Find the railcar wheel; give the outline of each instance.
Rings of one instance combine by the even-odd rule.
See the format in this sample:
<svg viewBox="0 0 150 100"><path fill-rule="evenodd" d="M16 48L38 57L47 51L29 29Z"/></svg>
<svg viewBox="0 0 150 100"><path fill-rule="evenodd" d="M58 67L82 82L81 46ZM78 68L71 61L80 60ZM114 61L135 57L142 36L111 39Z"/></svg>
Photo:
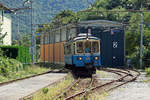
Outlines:
<svg viewBox="0 0 150 100"><path fill-rule="evenodd" d="M70 69L70 66L67 64L65 64L65 68L68 69Z"/></svg>
<svg viewBox="0 0 150 100"><path fill-rule="evenodd" d="M96 68L93 68L93 74L96 74Z"/></svg>

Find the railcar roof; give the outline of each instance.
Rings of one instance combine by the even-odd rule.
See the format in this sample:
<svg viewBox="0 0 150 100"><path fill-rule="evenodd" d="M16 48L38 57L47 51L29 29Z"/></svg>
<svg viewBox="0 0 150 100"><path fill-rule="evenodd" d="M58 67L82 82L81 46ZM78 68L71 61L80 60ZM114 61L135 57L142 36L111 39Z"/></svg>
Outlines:
<svg viewBox="0 0 150 100"><path fill-rule="evenodd" d="M73 41L82 40L87 38L87 37L77 37L73 39ZM101 40L96 37L93 37L92 36L88 37L89 40L90 39L99 40Z"/></svg>
<svg viewBox="0 0 150 100"><path fill-rule="evenodd" d="M80 33L78 36L73 39L73 41L81 40L86 39L87 39L87 35L83 34L81 35ZM99 40L101 40L99 38L92 36L90 35L92 34L88 34L88 39Z"/></svg>

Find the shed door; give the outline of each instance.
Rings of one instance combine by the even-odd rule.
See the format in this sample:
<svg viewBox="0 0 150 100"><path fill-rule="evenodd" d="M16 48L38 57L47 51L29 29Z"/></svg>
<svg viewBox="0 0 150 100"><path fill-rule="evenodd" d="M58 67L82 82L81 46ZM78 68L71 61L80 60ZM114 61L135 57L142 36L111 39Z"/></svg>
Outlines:
<svg viewBox="0 0 150 100"><path fill-rule="evenodd" d="M110 31L108 30L103 31L100 35L101 43L101 57L102 61L100 62L102 62L102 66L107 67L113 66L112 65L112 46L111 45L112 43L111 39L112 39L110 35Z"/></svg>
<svg viewBox="0 0 150 100"><path fill-rule="evenodd" d="M123 66L124 64L124 34L122 30L112 30L111 33L112 37L111 35L112 39L112 65L118 67L119 66Z"/></svg>

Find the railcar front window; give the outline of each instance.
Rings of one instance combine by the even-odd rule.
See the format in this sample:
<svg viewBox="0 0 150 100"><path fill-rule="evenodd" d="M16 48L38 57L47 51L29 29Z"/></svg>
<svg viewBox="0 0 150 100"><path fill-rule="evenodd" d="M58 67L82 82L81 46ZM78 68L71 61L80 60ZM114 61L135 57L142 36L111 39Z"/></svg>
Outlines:
<svg viewBox="0 0 150 100"><path fill-rule="evenodd" d="M97 41L93 41L95 42L92 42L92 52L94 53L98 53L99 51L99 43Z"/></svg>
<svg viewBox="0 0 150 100"><path fill-rule="evenodd" d="M85 44L85 53L91 53L91 42L90 41L86 41Z"/></svg>
<svg viewBox="0 0 150 100"><path fill-rule="evenodd" d="M77 44L77 53L84 53L83 46L83 42L79 42L75 43Z"/></svg>

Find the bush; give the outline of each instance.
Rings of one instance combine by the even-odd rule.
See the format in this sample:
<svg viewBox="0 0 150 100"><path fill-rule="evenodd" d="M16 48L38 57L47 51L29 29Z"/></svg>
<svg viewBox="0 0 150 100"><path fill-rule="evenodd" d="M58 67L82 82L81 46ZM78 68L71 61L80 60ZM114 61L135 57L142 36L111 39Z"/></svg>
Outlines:
<svg viewBox="0 0 150 100"><path fill-rule="evenodd" d="M10 59L5 57L0 57L0 74L3 76L10 76L8 75L12 72L16 72L24 66L18 61L14 59Z"/></svg>
<svg viewBox="0 0 150 100"><path fill-rule="evenodd" d="M146 47L147 46L143 46L143 55L142 60L143 58L142 67L143 68L150 66L150 44ZM137 51L133 53L130 58L131 58L131 62L132 66L137 67L135 68L140 68L140 56L139 47L137 47L136 50Z"/></svg>
<svg viewBox="0 0 150 100"><path fill-rule="evenodd" d="M44 94L47 94L49 90L48 88L43 88L42 91Z"/></svg>
<svg viewBox="0 0 150 100"><path fill-rule="evenodd" d="M0 47L0 57L3 56L3 52Z"/></svg>
<svg viewBox="0 0 150 100"><path fill-rule="evenodd" d="M29 48L21 46L0 46L1 50L3 51L3 55L8 57L11 58L16 59L21 62L23 63L27 63L31 62L31 55L29 53Z"/></svg>
<svg viewBox="0 0 150 100"><path fill-rule="evenodd" d="M147 75L150 76L150 67L149 67L145 69Z"/></svg>

